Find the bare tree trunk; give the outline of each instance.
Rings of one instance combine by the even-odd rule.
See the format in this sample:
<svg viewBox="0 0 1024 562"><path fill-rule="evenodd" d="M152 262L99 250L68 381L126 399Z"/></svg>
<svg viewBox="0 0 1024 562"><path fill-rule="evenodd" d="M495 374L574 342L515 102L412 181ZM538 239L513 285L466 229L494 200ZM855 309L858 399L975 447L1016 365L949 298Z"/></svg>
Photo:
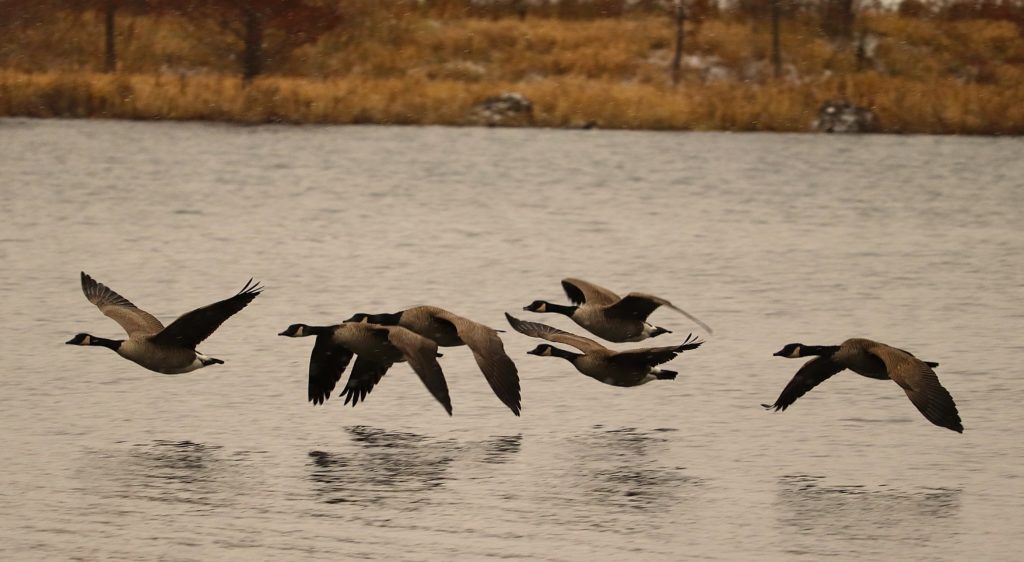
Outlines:
<svg viewBox="0 0 1024 562"><path fill-rule="evenodd" d="M673 85L677 85L680 78L680 69L684 43L684 33L685 11L683 5L682 0L676 0L674 9L675 25L676 25L675 48L671 69L672 81Z"/></svg>
<svg viewBox="0 0 1024 562"><path fill-rule="evenodd" d="M855 68L856 72L862 72L867 66L867 56L865 43L866 41L866 31L861 30L857 37L855 52Z"/></svg>
<svg viewBox="0 0 1024 562"><path fill-rule="evenodd" d="M520 21L525 20L527 16L528 8L526 0L514 0L514 9L517 16Z"/></svg>
<svg viewBox="0 0 1024 562"><path fill-rule="evenodd" d="M782 71L781 53L779 32L780 16L780 0L771 0L771 19L772 49L771 56L774 73L774 77L777 79L781 77Z"/></svg>
<svg viewBox="0 0 1024 562"><path fill-rule="evenodd" d="M251 7L245 10L245 30L243 60L243 81L248 82L263 72L263 23L262 14L257 10Z"/></svg>
<svg viewBox="0 0 1024 562"><path fill-rule="evenodd" d="M853 31L855 19L854 0L826 0L822 26L826 36L832 39L848 42L853 38Z"/></svg>
<svg viewBox="0 0 1024 562"><path fill-rule="evenodd" d="M105 53L104 72L111 73L116 71L117 62L115 34L115 26L116 4L115 0L107 0L105 4Z"/></svg>

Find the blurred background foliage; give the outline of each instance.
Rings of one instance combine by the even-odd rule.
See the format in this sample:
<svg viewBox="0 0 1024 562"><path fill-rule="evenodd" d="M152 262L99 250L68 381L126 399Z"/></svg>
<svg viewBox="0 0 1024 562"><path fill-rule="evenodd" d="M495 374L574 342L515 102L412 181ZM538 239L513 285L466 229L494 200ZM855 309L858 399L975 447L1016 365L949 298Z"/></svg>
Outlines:
<svg viewBox="0 0 1024 562"><path fill-rule="evenodd" d="M872 108L890 132L1021 133L1024 127L1020 100L1024 99L1024 0L902 0L896 4L863 0L295 0L0 0L0 114L215 119L240 121L430 123L460 124L467 108L482 97L511 90L531 93L538 110L536 125L567 126L580 122L619 127L750 130L805 130L818 106L827 99L843 99Z"/></svg>

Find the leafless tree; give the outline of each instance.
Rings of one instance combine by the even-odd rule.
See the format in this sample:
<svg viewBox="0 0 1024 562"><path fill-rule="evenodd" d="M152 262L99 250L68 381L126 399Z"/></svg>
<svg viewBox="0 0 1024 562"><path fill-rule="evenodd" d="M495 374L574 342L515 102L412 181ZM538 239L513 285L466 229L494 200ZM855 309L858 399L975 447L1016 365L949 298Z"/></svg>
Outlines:
<svg viewBox="0 0 1024 562"><path fill-rule="evenodd" d="M832 39L848 43L853 39L856 10L854 0L824 0L821 28L826 36Z"/></svg>
<svg viewBox="0 0 1024 562"><path fill-rule="evenodd" d="M337 7L332 3L314 0L162 0L162 4L175 10L186 18L204 23L211 23L217 28L235 38L241 46L242 78L247 82L264 72L268 53L281 54L316 40L341 22L342 17Z"/></svg>
<svg viewBox="0 0 1024 562"><path fill-rule="evenodd" d="M672 85L677 85L680 79L680 70L684 44L684 25L686 18L686 12L683 0L673 0L673 13L675 24L675 48L671 66Z"/></svg>
<svg viewBox="0 0 1024 562"><path fill-rule="evenodd" d="M773 69L773 74L776 79L780 78L782 73L782 65L780 39L780 27L781 11L780 0L771 0L770 4L771 12L771 58Z"/></svg>

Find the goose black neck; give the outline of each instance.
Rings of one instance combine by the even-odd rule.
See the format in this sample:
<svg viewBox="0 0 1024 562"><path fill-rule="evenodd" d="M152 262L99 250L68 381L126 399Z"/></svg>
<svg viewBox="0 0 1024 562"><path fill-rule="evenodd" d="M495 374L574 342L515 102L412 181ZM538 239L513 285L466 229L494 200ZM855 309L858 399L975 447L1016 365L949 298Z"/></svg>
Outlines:
<svg viewBox="0 0 1024 562"><path fill-rule="evenodd" d="M317 335L315 336L328 335L332 335L339 325L333 325L331 326L306 326L305 330L306 334Z"/></svg>
<svg viewBox="0 0 1024 562"><path fill-rule="evenodd" d="M570 351L554 347L551 347L551 355L557 357L563 358L571 362L573 362L580 357L582 357L582 354L575 353Z"/></svg>
<svg viewBox="0 0 1024 562"><path fill-rule="evenodd" d="M840 346L803 346L801 349L801 356L807 356L811 355L820 356L831 356L839 350Z"/></svg>
<svg viewBox="0 0 1024 562"><path fill-rule="evenodd" d="M545 304L545 312L562 314L571 317L575 313L578 308L577 306L569 306L550 303Z"/></svg>
<svg viewBox="0 0 1024 562"><path fill-rule="evenodd" d="M116 351L120 347L124 340L114 340L92 336L89 345L105 347Z"/></svg>
<svg viewBox="0 0 1024 562"><path fill-rule="evenodd" d="M367 315L366 320L367 322L380 325L395 326L399 324L403 312L398 312L396 313L384 313Z"/></svg>

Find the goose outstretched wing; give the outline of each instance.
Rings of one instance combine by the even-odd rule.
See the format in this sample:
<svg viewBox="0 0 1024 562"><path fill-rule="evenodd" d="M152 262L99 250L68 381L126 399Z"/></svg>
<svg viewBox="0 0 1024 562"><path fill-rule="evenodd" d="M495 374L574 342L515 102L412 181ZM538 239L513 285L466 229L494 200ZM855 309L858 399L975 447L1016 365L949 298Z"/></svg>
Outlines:
<svg viewBox="0 0 1024 562"><path fill-rule="evenodd" d="M516 365L504 350L503 343L496 330L442 309L436 309L433 313L436 318L450 323L454 326L459 337L471 350L480 369L495 395L516 415L520 415L521 407L521 395L520 382Z"/></svg>
<svg viewBox="0 0 1024 562"><path fill-rule="evenodd" d="M93 304L98 307L101 312L119 324L130 337L152 335L160 332L164 327L160 321L147 312L139 308L127 299L103 284L96 281L86 273L80 272L82 291L88 300Z"/></svg>
<svg viewBox="0 0 1024 562"><path fill-rule="evenodd" d="M563 343L574 347L585 353L605 353L609 350L595 341L585 337L576 335L541 323L525 321L516 318L505 312L508 322L515 330L526 335L539 338L558 343Z"/></svg>
<svg viewBox="0 0 1024 562"><path fill-rule="evenodd" d="M867 352L881 359L885 364L889 377L901 387L914 405L929 421L938 426L962 433L963 427L955 402L949 392L941 385L937 376L929 365L905 351L883 344L877 344L867 348Z"/></svg>
<svg viewBox="0 0 1024 562"><path fill-rule="evenodd" d="M399 327L389 327L389 333L388 340L400 351L431 394L442 404L448 414L452 415L452 405L443 371L437 360L437 347L436 343L407 329Z"/></svg>
<svg viewBox="0 0 1024 562"><path fill-rule="evenodd" d="M615 293L605 288L580 279L572 278L566 278L561 281L563 289L572 303L576 305L588 304L601 306L602 305L610 305L620 300L620 297Z"/></svg>
<svg viewBox="0 0 1024 562"><path fill-rule="evenodd" d="M181 316L157 334L152 338L155 343L184 347L193 349L213 333L224 321L244 308L262 291L262 287L250 279L242 289L235 295L229 298L191 311Z"/></svg>
<svg viewBox="0 0 1024 562"><path fill-rule="evenodd" d="M345 348L332 342L330 336L318 336L311 353L308 378L308 400L316 405L323 404L329 397L353 356L352 352Z"/></svg>
<svg viewBox="0 0 1024 562"><path fill-rule="evenodd" d="M764 408L782 412L791 405L799 398L822 382L846 368L826 356L819 356L807 361L797 372L785 387L773 405L761 404Z"/></svg>
<svg viewBox="0 0 1024 562"><path fill-rule="evenodd" d="M658 308L664 306L673 310L683 315L699 326L709 334L713 333L712 329L705 323L691 314L673 304L668 300L652 295L634 292L629 294L618 302L608 307L606 311L609 316L645 321L652 312Z"/></svg>

